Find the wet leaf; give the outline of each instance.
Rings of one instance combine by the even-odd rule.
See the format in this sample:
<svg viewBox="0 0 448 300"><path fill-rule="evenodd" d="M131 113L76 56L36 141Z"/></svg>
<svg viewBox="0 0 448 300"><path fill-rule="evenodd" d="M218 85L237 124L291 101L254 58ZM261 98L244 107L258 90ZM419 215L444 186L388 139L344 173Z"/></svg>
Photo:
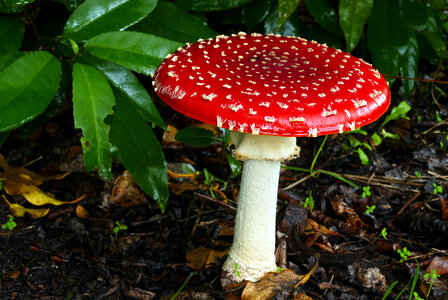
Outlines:
<svg viewBox="0 0 448 300"><path fill-rule="evenodd" d="M168 198L167 174L166 163L162 149L156 137L142 116L129 105L127 98L121 93L116 91L115 95L117 104L114 108L115 113L107 118L106 123L110 125L110 139L113 145L117 147L119 159L132 175L134 179L142 190L157 202L162 212L164 212Z"/></svg>
<svg viewBox="0 0 448 300"><path fill-rule="evenodd" d="M241 6L251 1L252 0L175 0L175 4L187 10L202 11L208 11L225 10Z"/></svg>
<svg viewBox="0 0 448 300"><path fill-rule="evenodd" d="M81 129L83 134L81 140L83 148L85 169L87 173L98 167L100 177L107 178L112 178L111 167L112 159L111 146L108 136L110 128L104 123L104 119L113 112L112 108L115 103L114 95L110 86L107 80L102 73L90 66L76 63L73 68L73 105L75 121L75 127Z"/></svg>
<svg viewBox="0 0 448 300"><path fill-rule="evenodd" d="M296 9L300 1L301 0L279 0L278 3L278 12L279 16L278 19L277 30L285 23Z"/></svg>
<svg viewBox="0 0 448 300"><path fill-rule="evenodd" d="M328 229L324 226L319 224L315 221L313 220L308 218L306 221L305 229L305 233L308 234L321 233L327 235L343 236L339 233Z"/></svg>
<svg viewBox="0 0 448 300"><path fill-rule="evenodd" d="M4 195L2 195L4 200L8 205L10 209L11 214L15 217L25 217L23 216L28 215L34 218L39 218L44 216L47 215L50 210L49 208L43 209L32 209L26 208L18 204L12 203L9 202Z"/></svg>
<svg viewBox="0 0 448 300"><path fill-rule="evenodd" d="M92 37L105 32L117 30L122 30L136 23L145 17L155 8L157 0L111 0L107 1L99 0L86 0L83 4L79 5L76 10L72 13L64 28L63 36L67 38L71 38L76 41L84 41Z"/></svg>
<svg viewBox="0 0 448 300"><path fill-rule="evenodd" d="M364 28L373 6L373 0L357 1L359 0L341 0L339 3L339 22L344 33L346 41L346 48L348 52L352 51L356 46L363 32Z"/></svg>
<svg viewBox="0 0 448 300"><path fill-rule="evenodd" d="M215 264L218 259L228 255L228 250L222 251L204 247L200 247L198 248L187 252L186 257L188 263L193 269L198 270L210 267Z"/></svg>
<svg viewBox="0 0 448 300"><path fill-rule="evenodd" d="M125 170L122 175L118 176L114 184L110 198L111 204L122 207L129 207L134 206L143 205L147 203L146 198L144 194L138 187L135 181L129 171Z"/></svg>

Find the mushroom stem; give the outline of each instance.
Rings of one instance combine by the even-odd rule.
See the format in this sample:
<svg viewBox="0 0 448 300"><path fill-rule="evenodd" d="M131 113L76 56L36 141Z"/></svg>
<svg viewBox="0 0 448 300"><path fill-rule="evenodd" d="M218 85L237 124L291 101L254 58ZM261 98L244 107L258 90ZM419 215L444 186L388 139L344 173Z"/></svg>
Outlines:
<svg viewBox="0 0 448 300"><path fill-rule="evenodd" d="M249 159L244 162L241 185L236 216L233 243L229 255L223 267L224 271L228 272L228 276L233 280L238 282L243 280L258 281L267 272L276 270L274 250L275 251L276 210L279 175L281 161L270 161Z"/></svg>

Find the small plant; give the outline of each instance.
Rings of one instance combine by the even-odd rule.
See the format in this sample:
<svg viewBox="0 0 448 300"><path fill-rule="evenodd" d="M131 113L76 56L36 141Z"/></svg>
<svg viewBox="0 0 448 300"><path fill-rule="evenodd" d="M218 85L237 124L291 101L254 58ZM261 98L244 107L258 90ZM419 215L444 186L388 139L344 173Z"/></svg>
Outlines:
<svg viewBox="0 0 448 300"><path fill-rule="evenodd" d="M433 183L433 187L434 187L433 191L433 195L436 195L442 193L443 191L442 187L437 184L438 183Z"/></svg>
<svg viewBox="0 0 448 300"><path fill-rule="evenodd" d="M118 223L120 222L118 221L115 222L116 226L113 228L113 232L115 235L115 239L118 239L118 232L127 230L128 228L128 226Z"/></svg>
<svg viewBox="0 0 448 300"><path fill-rule="evenodd" d="M413 295L415 300L425 300L419 296L417 292L414 292Z"/></svg>
<svg viewBox="0 0 448 300"><path fill-rule="evenodd" d="M363 213L366 215L368 215L372 214L376 207L375 205L369 206L370 205L366 205L366 211Z"/></svg>
<svg viewBox="0 0 448 300"><path fill-rule="evenodd" d="M0 191L3 190L2 181L6 179L4 178L0 178Z"/></svg>
<svg viewBox="0 0 448 300"><path fill-rule="evenodd" d="M301 204L306 208L309 207L311 213L312 209L313 210L315 202L314 203L314 199L312 195L312 191L310 191L309 196L306 198L304 203Z"/></svg>
<svg viewBox="0 0 448 300"><path fill-rule="evenodd" d="M404 262L404 261L408 260L408 257L413 254L407 249L407 247L402 248L404 249L398 249L397 251L400 255L401 259L400 257L400 262Z"/></svg>
<svg viewBox="0 0 448 300"><path fill-rule="evenodd" d="M430 284L430 286L429 288L426 296L429 297L430 292L432 288L434 281L441 275L438 275L435 269L432 269L430 273L425 273L424 276L423 276L426 282L426 283Z"/></svg>
<svg viewBox="0 0 448 300"><path fill-rule="evenodd" d="M277 272L280 272L285 270L285 269L277 266Z"/></svg>
<svg viewBox="0 0 448 300"><path fill-rule="evenodd" d="M2 225L2 229L8 229L7 240L9 241L10 234L15 227L17 226L16 222L14 222L14 217L12 216L10 216L8 221L4 224Z"/></svg>
<svg viewBox="0 0 448 300"><path fill-rule="evenodd" d="M370 186L363 186L363 189L362 198L365 198L371 196Z"/></svg>
<svg viewBox="0 0 448 300"><path fill-rule="evenodd" d="M387 233L388 235L386 228L383 228L380 234L386 241L387 239Z"/></svg>
<svg viewBox="0 0 448 300"><path fill-rule="evenodd" d="M236 263L234 263L234 267L237 275L239 277L241 277L240 271L238 269L238 264Z"/></svg>
<svg viewBox="0 0 448 300"><path fill-rule="evenodd" d="M421 174L417 169L414 173L417 178L421 178L422 175Z"/></svg>

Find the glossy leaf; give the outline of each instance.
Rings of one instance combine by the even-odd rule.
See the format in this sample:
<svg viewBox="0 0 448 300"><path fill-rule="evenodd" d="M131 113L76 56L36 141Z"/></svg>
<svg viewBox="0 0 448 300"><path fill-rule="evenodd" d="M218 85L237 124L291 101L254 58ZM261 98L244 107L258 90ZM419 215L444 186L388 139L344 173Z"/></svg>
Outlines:
<svg viewBox="0 0 448 300"><path fill-rule="evenodd" d="M147 91L136 77L130 70L110 62L105 61L85 53L79 60L84 61L95 67L103 73L112 85L126 95L136 106L145 119L145 120L153 123L163 128L167 128L153 101Z"/></svg>
<svg viewBox="0 0 448 300"><path fill-rule="evenodd" d="M202 11L207 11L226 10L244 5L253 0L175 0L175 4L187 10Z"/></svg>
<svg viewBox="0 0 448 300"><path fill-rule="evenodd" d="M374 66L383 74L390 75L397 75L399 70L402 54L406 52L409 39L409 32L401 20L399 13L398 1L380 0L375 0L371 15L368 21L367 36L368 48L372 58ZM395 80L388 78L387 80L391 83Z"/></svg>
<svg viewBox="0 0 448 300"><path fill-rule="evenodd" d="M48 52L41 51L37 51L23 56L10 65L0 73L0 131L10 130L18 127L34 118L46 108L56 93L59 83L61 75L61 67L59 61Z"/></svg>
<svg viewBox="0 0 448 300"><path fill-rule="evenodd" d="M291 20L292 18L288 20L287 20L279 29L277 25L278 23L278 10L276 9L272 9L271 11L265 19L263 23L264 29L264 33L267 34L271 33L274 34L280 34L284 36L300 36L298 29L295 23Z"/></svg>
<svg viewBox="0 0 448 300"><path fill-rule="evenodd" d="M166 164L162 149L156 137L144 119L134 110L125 96L115 92L117 105L114 108L115 113L107 118L106 122L110 125L110 139L113 145L117 147L119 159L130 172L134 179L143 191L156 200L162 212L166 211L165 210L168 197L167 174Z"/></svg>
<svg viewBox="0 0 448 300"><path fill-rule="evenodd" d="M4 0L0 1L0 12L9 13L17 13L23 11L25 8L25 6L36 1L37 0Z"/></svg>
<svg viewBox="0 0 448 300"><path fill-rule="evenodd" d="M175 139L180 142L195 146L208 146L216 142L220 141L220 139L216 138L214 133L206 129L198 127L189 127L181 130L176 134Z"/></svg>
<svg viewBox="0 0 448 300"><path fill-rule="evenodd" d="M288 20L291 15L296 9L300 1L301 0L279 0L278 3L278 11L279 15L277 27L279 28Z"/></svg>
<svg viewBox="0 0 448 300"><path fill-rule="evenodd" d="M248 31L251 31L256 25L260 23L266 18L269 13L270 9L271 9L273 0L259 0L257 1L253 1L244 6L242 10L242 21ZM283 22L279 27L285 23ZM297 1L301 0L294 0Z"/></svg>
<svg viewBox="0 0 448 300"><path fill-rule="evenodd" d="M130 30L137 31L162 37L171 40L183 43L192 42L196 42L199 38L203 39L216 36L218 34L195 17L191 15L172 3L164 1L159 1L156 8L144 19L129 29Z"/></svg>
<svg viewBox="0 0 448 300"><path fill-rule="evenodd" d="M320 25L328 31L336 35L340 35L340 27L337 12L335 8L326 0L305 0L306 6L310 13L317 21Z"/></svg>
<svg viewBox="0 0 448 300"><path fill-rule="evenodd" d="M63 4L64 4L67 9L67 10L72 11L78 7L84 0L55 0L57 1Z"/></svg>
<svg viewBox="0 0 448 300"><path fill-rule="evenodd" d="M0 15L0 56L3 56L11 52L18 50L21 45L24 34L24 24L19 17L13 16L4 15Z"/></svg>
<svg viewBox="0 0 448 300"><path fill-rule="evenodd" d="M409 78L416 78L418 71L419 55L419 51L417 39L415 35L410 34L409 39L404 52L401 52L400 62L399 69L401 76ZM409 97L411 94L415 86L415 80L404 80L403 84L405 91L406 96Z"/></svg>
<svg viewBox="0 0 448 300"><path fill-rule="evenodd" d="M104 178L111 178L111 145L108 139L109 127L104 122L105 117L112 113L112 108L115 103L115 99L111 88L106 78L97 70L92 67L77 63L73 66L73 107L74 111L75 127L81 129L83 134L81 141L83 149L85 169L89 172L98 167L100 176Z"/></svg>
<svg viewBox="0 0 448 300"><path fill-rule="evenodd" d="M63 36L67 38L71 38L76 41L84 41L92 37L105 32L125 29L130 26L136 23L148 15L156 6L157 0L111 0L107 1L101 0L87 0L77 8L71 15L64 28Z"/></svg>
<svg viewBox="0 0 448 300"><path fill-rule="evenodd" d="M348 52L352 51L356 46L363 32L364 28L373 6L373 0L358 1L356 0L341 0L339 3L339 21L340 25L345 37L346 41L346 48Z"/></svg>
<svg viewBox="0 0 448 300"><path fill-rule="evenodd" d="M147 34L136 32L108 32L95 37L87 41L85 45L85 50L98 57L108 60L132 70L146 75L151 76L157 67L167 55L182 45L179 43Z"/></svg>

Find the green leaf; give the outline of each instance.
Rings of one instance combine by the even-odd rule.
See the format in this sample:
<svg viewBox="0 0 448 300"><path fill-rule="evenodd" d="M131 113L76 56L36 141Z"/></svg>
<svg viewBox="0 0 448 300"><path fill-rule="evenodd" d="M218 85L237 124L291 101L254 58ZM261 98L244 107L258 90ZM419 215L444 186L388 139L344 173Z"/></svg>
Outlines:
<svg viewBox="0 0 448 300"><path fill-rule="evenodd" d="M203 11L209 11L226 10L244 5L253 0L175 0L175 4L186 10Z"/></svg>
<svg viewBox="0 0 448 300"><path fill-rule="evenodd" d="M358 153L358 156L360 160L363 165L369 165L370 161L366 153L360 148L357 149L353 151Z"/></svg>
<svg viewBox="0 0 448 300"><path fill-rule="evenodd" d="M260 23L266 18L269 13L270 9L271 9L273 0L259 0L257 1L253 1L244 6L242 10L242 21L248 31L251 31L256 25ZM299 1L301 0L294 0Z"/></svg>
<svg viewBox="0 0 448 300"><path fill-rule="evenodd" d="M26 52L22 52L16 51L15 52L11 52L6 55L2 56L0 56L0 71L1 71L7 67L15 61L20 58L26 54Z"/></svg>
<svg viewBox="0 0 448 300"><path fill-rule="evenodd" d="M10 65L0 73L0 131L4 131L16 128L34 118L46 108L54 96L58 88L61 74L61 67L59 61L49 53L44 51L36 51L23 56Z"/></svg>
<svg viewBox="0 0 448 300"><path fill-rule="evenodd" d="M363 32L364 27L370 14L371 10L373 6L373 0L358 1L356 0L341 0L339 3L339 21L340 25L345 37L346 41L346 48L348 52L352 51L356 46Z"/></svg>
<svg viewBox="0 0 448 300"><path fill-rule="evenodd" d="M20 48L24 34L24 24L19 17L11 16L0 14L0 56L3 56L11 52L16 51Z"/></svg>
<svg viewBox="0 0 448 300"><path fill-rule="evenodd" d="M381 128L385 126L388 122L404 118L407 118L406 114L411 110L411 106L405 101L401 101L397 106L392 108L390 113L383 122L379 128Z"/></svg>
<svg viewBox="0 0 448 300"><path fill-rule="evenodd" d="M419 50L417 38L414 34L409 34L408 42L404 50L401 54L400 60L399 69L401 76L409 78L416 78L418 72L419 54ZM415 80L403 80L403 84L406 96L409 97L412 93L415 86Z"/></svg>
<svg viewBox="0 0 448 300"><path fill-rule="evenodd" d="M167 173L166 163L164 157L162 149L156 137L144 119L129 104L127 98L115 92L117 105L114 108L115 113L107 118L106 121L110 126L110 139L113 145L117 147L119 159L130 172L137 183L143 191L156 200L162 212L166 211L165 210L168 198Z"/></svg>
<svg viewBox="0 0 448 300"><path fill-rule="evenodd" d="M9 13L16 13L20 12L24 10L26 5L27 5L34 2L36 0L2 0L0 3L0 12Z"/></svg>
<svg viewBox="0 0 448 300"><path fill-rule="evenodd" d="M85 50L98 57L108 60L137 72L150 76L152 75L157 67L167 55L182 45L179 43L147 34L136 32L128 32L111 32L105 33L88 40L85 46Z"/></svg>
<svg viewBox="0 0 448 300"><path fill-rule="evenodd" d="M78 7L84 0L55 0L57 1L63 4L64 4L67 9L67 10L72 11Z"/></svg>
<svg viewBox="0 0 448 300"><path fill-rule="evenodd" d="M147 91L142 85L135 75L129 70L125 68L84 53L79 59L86 62L95 67L103 73L112 85L126 95L136 106L146 121L152 122L160 127L165 129L166 125L159 113L153 101Z"/></svg>
<svg viewBox="0 0 448 300"><path fill-rule="evenodd" d="M218 34L195 17L189 14L177 6L169 2L159 1L154 11L141 21L128 30L137 31L162 37L171 40L177 41L182 43L195 42L200 38L207 38L216 36Z"/></svg>
<svg viewBox="0 0 448 300"><path fill-rule="evenodd" d="M277 27L279 28L288 20L291 15L296 9L300 1L301 0L279 0L278 3L278 11L279 15Z"/></svg>
<svg viewBox="0 0 448 300"><path fill-rule="evenodd" d="M271 11L265 19L264 24L263 22L264 31L265 35L270 33L275 34L280 34L284 36L300 36L297 24L293 22L292 18L288 19L279 29L278 26L277 27L279 14L277 8L271 10Z"/></svg>
<svg viewBox="0 0 448 300"><path fill-rule="evenodd" d="M115 103L115 99L111 88L107 80L102 73L90 66L76 63L73 68L73 107L74 111L75 127L81 129L83 133L81 140L84 156L84 161L86 172L89 172L98 167L100 176L104 178L109 178L112 176L111 171L111 145L108 139L109 127L104 122L105 117L113 112L112 108Z"/></svg>
<svg viewBox="0 0 448 300"><path fill-rule="evenodd" d="M64 28L63 35L67 38L71 38L76 41L84 41L92 37L105 32L119 30L123 30L136 23L148 15L156 6L158 0L110 0L106 1L102 0L87 0L77 8L71 15Z"/></svg>
<svg viewBox="0 0 448 300"><path fill-rule="evenodd" d="M399 13L400 9L397 1L381 0L375 0L371 15L368 21L367 36L368 48L373 60L375 67L379 69L382 74L397 76L402 60L407 57L402 57L402 53L406 53L409 40L409 32ZM388 81L391 85L394 79L387 78Z"/></svg>
<svg viewBox="0 0 448 300"><path fill-rule="evenodd" d="M208 146L216 142L220 141L220 139L216 138L213 132L203 128L197 127L189 127L181 130L175 135L175 140L184 143L195 146Z"/></svg>
<svg viewBox="0 0 448 300"><path fill-rule="evenodd" d="M233 178L234 178L241 174L242 170L242 166L240 161L239 161L231 154L227 154L227 160L231 169L232 173L230 177Z"/></svg>
<svg viewBox="0 0 448 300"><path fill-rule="evenodd" d="M305 0L306 6L310 13L317 21L320 25L328 31L338 36L341 35L339 22L337 12L335 8L331 4L325 0Z"/></svg>

